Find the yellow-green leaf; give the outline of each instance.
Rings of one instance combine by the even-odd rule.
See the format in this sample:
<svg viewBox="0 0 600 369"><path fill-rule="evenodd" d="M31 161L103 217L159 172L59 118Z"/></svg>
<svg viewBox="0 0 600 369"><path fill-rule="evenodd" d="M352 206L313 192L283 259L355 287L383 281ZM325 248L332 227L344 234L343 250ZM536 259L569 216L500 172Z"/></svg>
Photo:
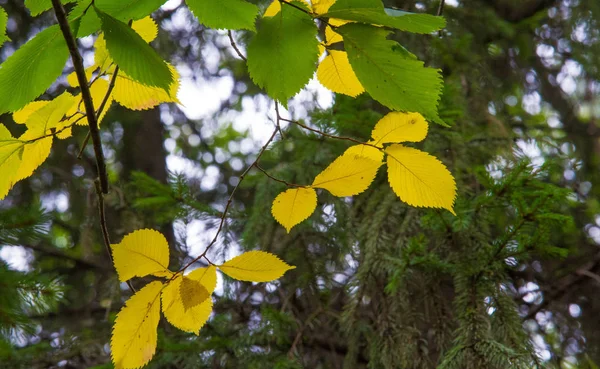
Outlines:
<svg viewBox="0 0 600 369"><path fill-rule="evenodd" d="M355 145L350 147L344 152L344 156L348 155L361 156L366 157L373 160L377 162L381 162L385 156L382 151L372 146L366 145ZM373 142L369 142L369 144L376 144Z"/></svg>
<svg viewBox="0 0 600 369"><path fill-rule="evenodd" d="M232 278L243 281L260 282L267 282L275 280L281 277L286 271L296 268L282 261L276 255L261 251L249 251L238 256L228 261L219 267L220 270Z"/></svg>
<svg viewBox="0 0 600 369"><path fill-rule="evenodd" d="M30 115L34 112L38 110L47 105L51 101L43 100L35 101L28 104L19 110L13 113L13 118L16 123L21 124L25 124Z"/></svg>
<svg viewBox="0 0 600 369"><path fill-rule="evenodd" d="M329 9L335 2L337 0L312 0L312 9L315 14L320 15L326 13Z"/></svg>
<svg viewBox="0 0 600 369"><path fill-rule="evenodd" d="M160 276L170 273L167 268L169 261L169 247L166 239L160 232L150 229L142 229L132 232L124 237L121 243L112 245L113 257L114 264L121 282L126 281L136 276L141 277L152 274Z"/></svg>
<svg viewBox="0 0 600 369"><path fill-rule="evenodd" d="M364 88L356 76L349 62L347 53L343 51L333 50L329 50L328 53L329 53L319 65L317 71L317 76L319 80L325 87L334 92L343 94L355 97L364 92Z"/></svg>
<svg viewBox="0 0 600 369"><path fill-rule="evenodd" d="M368 188L375 177L378 169L381 165L381 163L364 156L348 155L342 155L333 162L323 171L316 177L312 185L313 187L326 189L334 195L339 197L352 196L360 193L364 191Z"/></svg>
<svg viewBox="0 0 600 369"><path fill-rule="evenodd" d="M274 0L268 7L263 15L265 17L271 17L276 15L281 9L281 4L279 0ZM306 4L309 8L311 6L310 5L307 0L299 0ZM292 0L283 0L289 2Z"/></svg>
<svg viewBox="0 0 600 369"><path fill-rule="evenodd" d="M23 146L22 142L14 138L8 130L3 124L0 124L0 201L4 198L15 183L15 178L19 167L21 163L21 154Z"/></svg>
<svg viewBox="0 0 600 369"><path fill-rule="evenodd" d="M289 234L290 229L309 217L314 211L317 205L317 196L315 190L311 188L293 188L280 193L273 202L271 211L274 217L281 225L285 227Z"/></svg>
<svg viewBox="0 0 600 369"><path fill-rule="evenodd" d="M423 140L426 136L428 132L428 123L420 113L391 112L384 117L377 123L372 132L372 138L377 146L385 143L418 142Z"/></svg>
<svg viewBox="0 0 600 369"><path fill-rule="evenodd" d="M51 151L53 141L53 137L51 136L40 138L39 132L30 129L20 136L18 140L25 141L33 140L32 141L24 145L21 158L21 163L14 179L15 183L32 175L35 170L47 159Z"/></svg>
<svg viewBox="0 0 600 369"><path fill-rule="evenodd" d="M157 328L160 317L160 295L163 285L161 282L155 281L148 284L129 299L118 314L113 327L111 343L111 356L116 369L129 369L140 368L149 362L155 353L157 342Z"/></svg>
<svg viewBox="0 0 600 369"><path fill-rule="evenodd" d="M208 297L198 304L186 310L184 304L182 293L182 286L184 278L180 275L170 281L162 293L162 310L167 320L174 326L184 331L194 333L198 335L201 328L205 323L209 317L212 310L212 299ZM196 269L185 277L187 279L199 283L207 292L210 297L216 286L216 268L212 265L205 268Z"/></svg>
<svg viewBox="0 0 600 369"><path fill-rule="evenodd" d="M456 185L453 176L443 164L436 158L424 152L397 144L393 144L386 149L388 170L388 179L391 187L401 200L412 206L423 207L444 208L454 214L453 206L456 196Z"/></svg>

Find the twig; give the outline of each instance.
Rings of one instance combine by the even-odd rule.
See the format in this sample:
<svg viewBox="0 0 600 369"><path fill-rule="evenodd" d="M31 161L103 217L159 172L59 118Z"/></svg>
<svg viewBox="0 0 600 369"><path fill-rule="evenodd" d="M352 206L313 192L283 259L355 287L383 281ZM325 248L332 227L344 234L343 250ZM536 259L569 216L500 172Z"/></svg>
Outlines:
<svg viewBox="0 0 600 369"><path fill-rule="evenodd" d="M106 105L115 86L119 70L119 66L116 66L112 76L106 93L96 113L96 117L97 121L98 121ZM78 154L77 159L81 159L90 137L91 135L89 130L86 136L82 143L81 148Z"/></svg>
<svg viewBox="0 0 600 369"><path fill-rule="evenodd" d="M300 188L304 187L308 187L308 186L291 183L284 180L279 179L275 177L270 174L264 169L257 164L255 164L255 167L264 174L271 179L277 182L282 183L289 187L300 187Z"/></svg>
<svg viewBox="0 0 600 369"><path fill-rule="evenodd" d="M96 190L98 202L99 216L101 230L103 238L103 242L106 249L108 255L112 263L114 264L111 249L111 243L106 221L104 201L104 197L102 191L101 186L97 178L94 182ZM126 281L127 284L133 293L137 292L130 281Z"/></svg>
<svg viewBox="0 0 600 369"><path fill-rule="evenodd" d="M258 162L268 147L274 139L278 132L278 129L275 129L269 138L264 145L263 145L253 163L248 166L240 176L238 182L232 191L228 199L224 210L220 218L219 226L215 235L202 254L195 258L187 264L180 269L177 273L175 273L173 278L178 274L182 272L190 266L202 258L205 258L207 261L206 256L209 250L216 242L222 230L230 207L233 201L233 197L245 177L253 167L257 166Z"/></svg>
<svg viewBox="0 0 600 369"><path fill-rule="evenodd" d="M445 4L445 0L441 0L437 11L436 16L442 16ZM443 33L441 28L438 32L438 36L441 37L442 37Z"/></svg>
<svg viewBox="0 0 600 369"><path fill-rule="evenodd" d="M99 131L97 119L90 91L88 84L82 57L79 51L74 37L71 31L64 8L59 0L51 0L55 13L58 22L64 38L68 47L81 90L82 99L84 103L85 108L95 153L98 176L100 183L101 189L104 194L108 193L108 179L106 171L106 166Z"/></svg>
<svg viewBox="0 0 600 369"><path fill-rule="evenodd" d="M240 50L237 45L233 37L232 31L230 29L228 32L228 35L230 42L231 45L236 52L239 57L246 62L247 62L247 59Z"/></svg>

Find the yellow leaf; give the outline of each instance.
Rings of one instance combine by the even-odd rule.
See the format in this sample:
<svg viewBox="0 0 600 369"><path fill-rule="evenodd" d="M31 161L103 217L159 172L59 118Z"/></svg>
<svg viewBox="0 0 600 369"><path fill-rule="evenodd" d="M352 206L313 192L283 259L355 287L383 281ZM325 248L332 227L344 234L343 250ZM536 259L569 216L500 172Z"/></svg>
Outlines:
<svg viewBox="0 0 600 369"><path fill-rule="evenodd" d="M274 16L281 11L281 4L279 0L274 0L268 7L263 15L265 17L270 17ZM307 0L299 0L306 4L309 8L311 7Z"/></svg>
<svg viewBox="0 0 600 369"><path fill-rule="evenodd" d="M309 217L314 211L317 205L317 198L316 191L311 188L292 188L281 193L274 199L271 210L274 217L281 225L285 227L288 233L293 227Z"/></svg>
<svg viewBox="0 0 600 369"><path fill-rule="evenodd" d="M158 33L158 29L157 25L153 19L149 16L145 17L145 18L137 20L133 22L131 28L138 33L141 37L143 39L148 43L149 43L156 39Z"/></svg>
<svg viewBox="0 0 600 369"><path fill-rule="evenodd" d="M327 13L330 7L334 4L336 0L312 0L312 9L315 14L319 15Z"/></svg>
<svg viewBox="0 0 600 369"><path fill-rule="evenodd" d="M143 277L151 274L161 276L170 273L167 268L169 261L169 247L166 239L160 232L149 229L142 229L133 232L125 236L122 241L118 244L111 245L113 253L114 264L121 282L124 282L136 276Z"/></svg>
<svg viewBox="0 0 600 369"><path fill-rule="evenodd" d="M74 71L67 76L67 82L68 82L70 86L77 87L79 86L79 83L78 78L75 71ZM85 69L87 79L88 83L92 80L93 73L96 69L98 67L94 65Z"/></svg>
<svg viewBox="0 0 600 369"><path fill-rule="evenodd" d="M386 149L388 170L388 180L394 192L399 196L401 200L412 206L423 207L444 208L454 214L453 206L456 196L456 185L453 176L443 164L436 158L424 152L397 144L393 144Z"/></svg>
<svg viewBox="0 0 600 369"><path fill-rule="evenodd" d="M90 95L91 93L94 108L97 112L104 100L109 88L109 82L102 78L97 78L90 87ZM82 115L77 112L85 112L85 108L80 94L78 97L79 100L77 104L73 105L71 109L67 112L67 116L70 117L68 124L88 125L87 119L80 119ZM110 96L109 96L105 106L102 112L98 118L98 124L100 124L107 113L114 99L114 89Z"/></svg>
<svg viewBox="0 0 600 369"><path fill-rule="evenodd" d="M376 145L380 145L385 143L416 142L422 141L426 137L428 130L428 123L420 113L391 112L384 117L377 123L372 132L372 137Z"/></svg>
<svg viewBox="0 0 600 369"><path fill-rule="evenodd" d="M13 118L16 123L21 124L25 124L31 114L36 111L47 105L51 101L42 100L34 101L28 104L19 110L13 113Z"/></svg>
<svg viewBox="0 0 600 369"><path fill-rule="evenodd" d="M358 156L352 155L341 155L316 177L312 185L313 187L326 189L334 195L339 197L352 196L360 193L364 191L368 188L375 177L378 169L381 165L381 163L364 156Z"/></svg>
<svg viewBox="0 0 600 369"><path fill-rule="evenodd" d="M32 175L35 170L47 159L51 151L53 140L52 136L45 137L40 139L39 132L30 129L20 136L18 140L25 141L32 141L24 145L21 158L21 164L14 179L15 183Z"/></svg>
<svg viewBox="0 0 600 369"><path fill-rule="evenodd" d="M160 317L160 301L159 297L164 285L160 282L154 281L145 286L129 299L118 314L113 327L111 343L111 356L116 369L129 369L140 368L149 362L155 354L157 342L157 328Z"/></svg>
<svg viewBox="0 0 600 369"><path fill-rule="evenodd" d="M72 136L72 128L70 127L62 129L60 132L57 132L56 137L59 139L64 139L68 138Z"/></svg>
<svg viewBox="0 0 600 369"><path fill-rule="evenodd" d="M170 87L168 95L163 89L156 87L152 87L143 85L135 81L121 71L119 71L113 94L114 100L124 107L133 110L143 110L152 108L164 102L171 102L180 103L177 99L177 95L179 87L179 74L173 66L168 65L174 78L174 82Z"/></svg>
<svg viewBox="0 0 600 369"><path fill-rule="evenodd" d="M182 300L183 305L186 312L190 309L200 304L210 297L210 295L207 290L200 282L196 281L184 276L181 283L180 289L180 293Z"/></svg>
<svg viewBox="0 0 600 369"><path fill-rule="evenodd" d="M46 104L39 109L31 113L27 119L26 124L28 128L31 131L26 138L29 140L49 134L54 130L64 127L66 123L63 119L76 103L78 98L65 91L64 93Z"/></svg>
<svg viewBox="0 0 600 369"><path fill-rule="evenodd" d="M212 310L212 299L208 297L202 302L186 310L184 304L182 293L183 276L179 275L169 282L162 293L162 310L167 320L174 326L184 331L194 333L198 335L201 328L208 319ZM212 265L205 268L201 268L194 270L184 278L199 283L207 292L210 297L216 286L216 268Z"/></svg>
<svg viewBox="0 0 600 369"><path fill-rule="evenodd" d="M4 125L0 124L0 200L2 200L13 186L15 182L15 178L19 167L21 163L21 154L23 146L22 142L14 138Z"/></svg>
<svg viewBox="0 0 600 369"><path fill-rule="evenodd" d="M232 278L243 281L260 282L267 282L275 280L281 277L286 271L296 268L282 261L276 255L261 251L249 251L238 256L228 261L219 267L220 270Z"/></svg>
<svg viewBox="0 0 600 369"><path fill-rule="evenodd" d="M382 151L372 146L364 145L355 145L350 147L344 152L343 156L350 155L359 156L363 156L373 160L377 162L381 162L383 160L384 154ZM369 142L370 144L374 144L374 142Z"/></svg>
<svg viewBox="0 0 600 369"><path fill-rule="evenodd" d="M364 88L356 76L349 62L347 53L343 51L333 50L328 50L329 55L319 64L317 71L317 76L319 80L325 87L334 92L348 95L354 97L364 92Z"/></svg>
<svg viewBox="0 0 600 369"><path fill-rule="evenodd" d="M343 42L343 37L335 31L331 26L338 27L351 22L345 20L335 19L330 19L328 23L325 28L325 37L326 45L333 45L334 43Z"/></svg>

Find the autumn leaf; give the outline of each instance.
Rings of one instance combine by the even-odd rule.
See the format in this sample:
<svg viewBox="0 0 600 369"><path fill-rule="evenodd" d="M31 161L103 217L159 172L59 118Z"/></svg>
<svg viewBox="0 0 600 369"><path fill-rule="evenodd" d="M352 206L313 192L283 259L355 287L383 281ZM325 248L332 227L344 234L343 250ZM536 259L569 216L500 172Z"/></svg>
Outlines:
<svg viewBox="0 0 600 369"><path fill-rule="evenodd" d="M453 207L456 196L456 186L455 181L448 169L436 158L424 152L395 143L386 149L388 170L388 180L393 190L401 200L412 206L422 207L445 208L455 215Z"/></svg>
<svg viewBox="0 0 600 369"><path fill-rule="evenodd" d="M168 271L169 255L169 249L167 241L163 235L157 231L149 229L142 229L133 232L125 236L122 241L118 244L111 245L113 254L114 264L121 282L124 282L136 276L141 277L152 274L158 276L171 276L172 272Z"/></svg>
<svg viewBox="0 0 600 369"><path fill-rule="evenodd" d="M428 132L428 123L420 113L390 112L377 123L372 132L372 138L376 146L386 143L417 142L424 140Z"/></svg>
<svg viewBox="0 0 600 369"><path fill-rule="evenodd" d="M316 188L322 188L327 190L335 196L342 197L356 195L366 190L374 179L381 163L364 156L348 155L341 155L314 179L312 186Z"/></svg>
<svg viewBox="0 0 600 369"><path fill-rule="evenodd" d="M329 50L327 55L319 65L317 71L317 76L322 85L333 92L339 93L355 97L364 92L364 88L356 76L349 62L347 53L343 51L333 50Z"/></svg>
<svg viewBox="0 0 600 369"><path fill-rule="evenodd" d="M111 356L116 369L130 369L139 368L149 362L155 353L157 342L157 328L160 317L160 294L164 284L156 281L148 284L132 296L118 314L113 327L111 342Z"/></svg>
<svg viewBox="0 0 600 369"><path fill-rule="evenodd" d="M314 211L317 205L317 196L315 190L311 188L295 188L293 189L289 189L279 194L273 202L272 208L271 210L274 217L279 223L285 227L288 234L293 227L309 217Z"/></svg>
<svg viewBox="0 0 600 369"><path fill-rule="evenodd" d="M296 268L282 261L275 255L262 251L249 251L238 256L228 261L219 267L222 272L235 279L243 281L260 282L267 282L275 280L279 278L287 271Z"/></svg>

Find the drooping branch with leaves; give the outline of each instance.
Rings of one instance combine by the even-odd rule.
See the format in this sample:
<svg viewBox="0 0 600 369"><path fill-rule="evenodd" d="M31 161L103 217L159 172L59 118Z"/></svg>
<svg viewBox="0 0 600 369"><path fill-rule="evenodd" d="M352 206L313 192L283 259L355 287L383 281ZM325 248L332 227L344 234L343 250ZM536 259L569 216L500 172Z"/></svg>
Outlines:
<svg viewBox="0 0 600 369"><path fill-rule="evenodd" d="M270 179L286 184L289 188L273 199L271 211L274 217L287 231L310 216L317 206L317 190L325 190L337 197L353 196L367 190L385 160L389 185L400 200L412 206L446 209L453 214L457 188L454 178L442 162L425 152L402 144L421 141L428 135L428 122L446 125L437 112L443 83L440 71L426 66L414 54L387 36L396 31L420 34L435 33L446 25L442 17L384 8L380 0L275 1L262 13L257 5L241 0L187 0L188 7L205 27L228 30L233 47L245 61L251 80L279 105L286 107L290 99L304 88L315 73L320 82L333 92L355 97L364 92L391 111L377 123L368 142L324 132L302 122L283 118L277 108L275 129L240 177L222 212L216 234L199 257L169 271L169 247L163 236L154 230L142 229L126 235L120 243L110 244L102 199L111 189L100 135L101 125L114 102L130 110L144 110L162 103L176 102L180 83L178 72L149 45L157 36L158 28L150 16L165 1L99 0L26 0L32 16L53 10L58 24L46 28L17 50L0 67L0 113L12 112L14 121L27 127L25 133L15 138L4 125L0 125L0 199L5 197L16 183L28 177L45 162L56 142L70 137L73 129L86 125L95 154L100 225L104 242L121 282L151 276L160 279L148 283L128 300L116 319L111 342L111 355L116 368L138 368L148 363L155 354L160 310L176 328L197 334L210 316L217 269L233 278L244 281L263 282L275 280L292 267L272 254L260 251L249 251L218 266L208 259L207 252L216 245L237 189L251 169L262 172ZM354 143L309 183L293 183L278 179L260 166L260 159L281 133L281 140L288 140L282 121L328 139ZM62 73L69 58L74 70L66 79L72 88L52 100L38 99ZM95 35L94 64L86 68L76 40ZM237 47L231 31L245 30L251 33L245 57ZM189 267L201 259L209 265L186 274ZM87 138L79 151L85 149Z"/></svg>

